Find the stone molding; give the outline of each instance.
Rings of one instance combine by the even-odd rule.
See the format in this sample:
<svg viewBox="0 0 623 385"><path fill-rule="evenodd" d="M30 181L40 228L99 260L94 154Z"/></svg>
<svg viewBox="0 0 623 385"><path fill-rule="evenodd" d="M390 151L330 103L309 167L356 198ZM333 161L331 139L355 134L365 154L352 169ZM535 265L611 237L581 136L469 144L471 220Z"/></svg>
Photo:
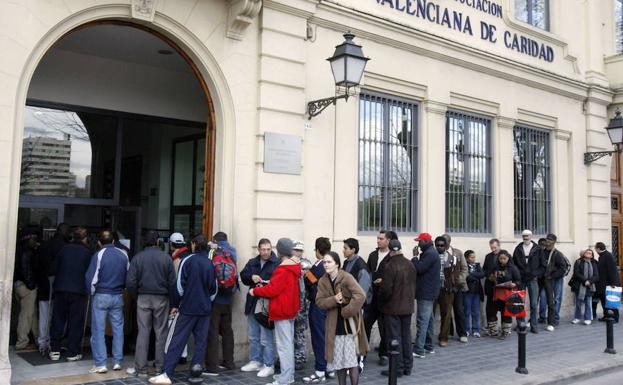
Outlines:
<svg viewBox="0 0 623 385"><path fill-rule="evenodd" d="M253 22L258 15L262 7L262 0L229 0L230 7L228 16L227 27L227 31L226 33L227 37L236 40L242 40L245 31Z"/></svg>
<svg viewBox="0 0 623 385"><path fill-rule="evenodd" d="M158 0L132 0L131 7L131 17L137 19L138 19L150 22L150 23L154 21L155 13Z"/></svg>
<svg viewBox="0 0 623 385"><path fill-rule="evenodd" d="M402 97L409 99L422 100L426 99L428 87L425 85L419 84L402 79L395 78L372 72L365 71L361 89L374 92L375 91Z"/></svg>
<svg viewBox="0 0 623 385"><path fill-rule="evenodd" d="M454 92L450 92L450 107L458 109L466 112L470 112L479 114L492 115L494 116L499 114L499 110L500 104L498 103L467 95Z"/></svg>

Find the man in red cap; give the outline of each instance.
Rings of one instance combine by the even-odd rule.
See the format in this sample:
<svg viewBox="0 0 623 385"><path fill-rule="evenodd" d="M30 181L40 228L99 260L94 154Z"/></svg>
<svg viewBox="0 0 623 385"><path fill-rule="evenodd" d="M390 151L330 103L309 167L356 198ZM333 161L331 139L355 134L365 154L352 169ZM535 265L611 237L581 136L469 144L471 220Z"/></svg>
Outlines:
<svg viewBox="0 0 623 385"><path fill-rule="evenodd" d="M413 355L417 358L424 358L426 353L433 353L434 319L433 317L434 303L439 294L441 283L441 267L440 258L433 244L431 235L427 233L422 233L414 240L417 241L421 252L419 258L415 257L412 260L417 273L416 295L417 305L417 335Z"/></svg>

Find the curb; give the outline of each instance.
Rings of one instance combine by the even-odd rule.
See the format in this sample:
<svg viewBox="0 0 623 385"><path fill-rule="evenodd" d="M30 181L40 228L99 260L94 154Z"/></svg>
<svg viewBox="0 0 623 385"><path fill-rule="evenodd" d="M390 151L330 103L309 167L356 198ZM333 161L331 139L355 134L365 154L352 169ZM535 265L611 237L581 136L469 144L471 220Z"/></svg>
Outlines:
<svg viewBox="0 0 623 385"><path fill-rule="evenodd" d="M586 370L576 373L571 373L570 375L558 378L544 382L537 382L534 384L545 385L561 385L563 384L568 385L569 383L578 381L582 380L586 380L612 373L618 370L623 369L623 362L619 362L612 365L596 368Z"/></svg>

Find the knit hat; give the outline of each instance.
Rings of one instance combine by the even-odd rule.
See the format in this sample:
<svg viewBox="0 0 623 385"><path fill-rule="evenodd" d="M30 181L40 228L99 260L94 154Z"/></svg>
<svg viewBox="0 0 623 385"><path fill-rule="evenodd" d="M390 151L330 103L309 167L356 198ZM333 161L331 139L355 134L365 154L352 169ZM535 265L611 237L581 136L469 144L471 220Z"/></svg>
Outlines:
<svg viewBox="0 0 623 385"><path fill-rule="evenodd" d="M287 238L280 238L277 243L276 247L278 255L281 257L282 256L291 257L294 246L294 245L291 239Z"/></svg>

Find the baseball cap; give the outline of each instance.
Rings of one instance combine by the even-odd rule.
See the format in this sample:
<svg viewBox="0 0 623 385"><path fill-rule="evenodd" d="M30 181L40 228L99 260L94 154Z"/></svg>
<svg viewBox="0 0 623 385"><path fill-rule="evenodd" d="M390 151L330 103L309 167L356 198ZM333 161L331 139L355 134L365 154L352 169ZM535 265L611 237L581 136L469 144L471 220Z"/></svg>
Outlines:
<svg viewBox="0 0 623 385"><path fill-rule="evenodd" d="M432 238L430 234L428 233L420 233L418 237L414 240L419 241L428 241L432 242Z"/></svg>
<svg viewBox="0 0 623 385"><path fill-rule="evenodd" d="M294 245L293 250L302 251L304 251L304 243L301 241L294 241Z"/></svg>
<svg viewBox="0 0 623 385"><path fill-rule="evenodd" d="M400 251L401 249L401 244L399 240L395 239L389 241L389 249L392 251Z"/></svg>
<svg viewBox="0 0 623 385"><path fill-rule="evenodd" d="M175 244L185 244L185 241L183 235L180 233L176 232L176 233L171 234L169 238L169 242Z"/></svg>
<svg viewBox="0 0 623 385"><path fill-rule="evenodd" d="M531 236L532 234L533 233L529 230L527 229L522 232L522 236Z"/></svg>

